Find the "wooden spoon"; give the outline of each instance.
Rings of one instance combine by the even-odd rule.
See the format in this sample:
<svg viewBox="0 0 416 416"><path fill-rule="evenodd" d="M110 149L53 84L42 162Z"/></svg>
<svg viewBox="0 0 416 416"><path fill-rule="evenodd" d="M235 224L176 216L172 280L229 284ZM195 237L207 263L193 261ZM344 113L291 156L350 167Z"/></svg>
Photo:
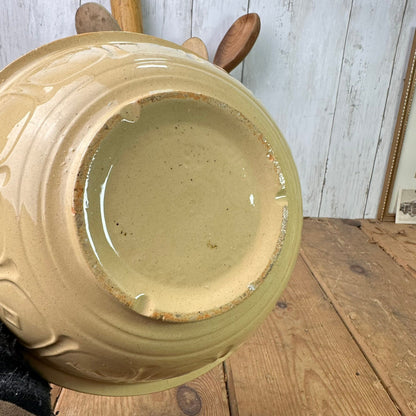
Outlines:
<svg viewBox="0 0 416 416"><path fill-rule="evenodd" d="M227 32L219 45L213 61L217 65L221 67L228 72L234 69L247 55L253 46L259 34L261 25L259 16L255 13L249 13L238 18L233 24Z"/></svg>
<svg viewBox="0 0 416 416"><path fill-rule="evenodd" d="M78 8L75 17L75 22L76 30L78 34L90 32L105 31L121 31L120 27L109 11L104 7L96 3L90 2L84 4Z"/></svg>
<svg viewBox="0 0 416 416"><path fill-rule="evenodd" d="M181 45L184 47L188 49L194 53L207 60L208 60L208 52L206 46L202 40L200 38L196 37L192 37L188 39Z"/></svg>
<svg viewBox="0 0 416 416"><path fill-rule="evenodd" d="M114 17L118 22L122 30L125 31L143 33L143 29L141 8L141 4L140 0L111 0L111 5L112 13Z"/></svg>

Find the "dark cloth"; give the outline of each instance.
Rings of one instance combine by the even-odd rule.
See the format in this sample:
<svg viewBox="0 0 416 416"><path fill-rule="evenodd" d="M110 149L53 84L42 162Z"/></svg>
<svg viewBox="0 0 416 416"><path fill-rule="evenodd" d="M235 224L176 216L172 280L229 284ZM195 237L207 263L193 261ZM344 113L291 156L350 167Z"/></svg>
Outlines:
<svg viewBox="0 0 416 416"><path fill-rule="evenodd" d="M50 401L50 387L48 383L30 367L24 359L20 349L20 345L15 337L1 321L0 323L0 416L2 412L1 406L2 401L11 403L37 416L52 416ZM8 406L4 405L3 413Z"/></svg>

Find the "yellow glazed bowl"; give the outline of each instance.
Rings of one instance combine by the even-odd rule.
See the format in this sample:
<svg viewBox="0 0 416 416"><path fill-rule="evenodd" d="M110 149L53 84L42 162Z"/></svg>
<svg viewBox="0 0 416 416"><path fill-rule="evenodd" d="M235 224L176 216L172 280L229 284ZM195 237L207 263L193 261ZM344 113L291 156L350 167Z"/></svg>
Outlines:
<svg viewBox="0 0 416 416"><path fill-rule="evenodd" d="M228 357L268 315L286 285L297 256L302 222L301 197L297 172L287 145L267 112L244 86L217 67L174 44L144 35L120 32L102 32L63 39L36 50L11 64L0 75L0 317L22 342L31 365L51 382L84 392L111 395L142 394L169 388L201 375Z"/></svg>

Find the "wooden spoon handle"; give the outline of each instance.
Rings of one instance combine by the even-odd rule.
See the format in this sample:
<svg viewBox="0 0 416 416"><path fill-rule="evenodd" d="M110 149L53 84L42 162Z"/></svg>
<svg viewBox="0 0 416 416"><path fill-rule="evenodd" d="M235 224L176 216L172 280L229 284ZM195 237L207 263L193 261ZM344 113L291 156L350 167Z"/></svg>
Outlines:
<svg viewBox="0 0 416 416"><path fill-rule="evenodd" d="M254 44L260 31L260 19L257 13L249 13L238 18L229 29L220 43L214 58L213 63L221 67L228 72L232 70L247 56Z"/></svg>
<svg viewBox="0 0 416 416"><path fill-rule="evenodd" d="M117 31L121 30L117 22L109 11L101 5L93 2L88 2L80 6L77 10L75 18L75 22L76 30L78 34L89 32L106 31Z"/></svg>
<svg viewBox="0 0 416 416"><path fill-rule="evenodd" d="M200 38L196 37L192 37L188 39L181 45L184 47L195 53L205 59L208 60L208 52L206 46L202 40Z"/></svg>
<svg viewBox="0 0 416 416"><path fill-rule="evenodd" d="M136 32L143 33L142 17L140 0L111 0L111 5L112 13L114 17L118 22L122 30L125 31Z"/></svg>

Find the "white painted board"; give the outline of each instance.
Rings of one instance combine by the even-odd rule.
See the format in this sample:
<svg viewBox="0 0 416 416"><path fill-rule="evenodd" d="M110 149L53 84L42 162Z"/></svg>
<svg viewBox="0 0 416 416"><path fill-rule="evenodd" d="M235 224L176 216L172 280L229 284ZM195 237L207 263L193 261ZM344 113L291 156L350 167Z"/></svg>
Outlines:
<svg viewBox="0 0 416 416"><path fill-rule="evenodd" d="M401 96L403 88L413 38L416 26L416 1L407 1L406 8L400 32L400 36L397 44L392 74L389 86L388 96L386 102L384 116L378 142L377 152L374 164L364 216L367 218L374 218L377 214L383 186L391 145L393 138L396 121L399 110Z"/></svg>
<svg viewBox="0 0 416 416"><path fill-rule="evenodd" d="M35 48L55 40L75 34L75 28L74 17L79 4L79 0L59 0L55 1L37 0L1 0L0 25L0 68L2 68L14 60Z"/></svg>
<svg viewBox="0 0 416 416"><path fill-rule="evenodd" d="M247 13L249 0L231 0L227 1L219 0L193 0L192 19L192 36L198 37L203 40L207 47L210 61L213 61L218 46L229 28L238 17ZM241 80L243 64L241 64L230 73L237 79Z"/></svg>
<svg viewBox="0 0 416 416"><path fill-rule="evenodd" d="M405 0L388 1L382 0L370 0L353 2L344 54L339 89L327 163L327 170L319 215L325 217L362 217L365 209L384 111L405 4Z"/></svg>
<svg viewBox="0 0 416 416"><path fill-rule="evenodd" d="M212 60L221 39L235 19L246 12L256 12L261 16L262 26L258 41L244 63L233 72L233 76L243 81L263 103L277 123L289 143L299 170L303 192L305 215L353 218L362 217L375 217L378 205L414 29L416 25L416 0L307 0L281 0L277 1L257 0L141 0L145 32L180 44L193 34L205 40ZM25 53L50 41L75 34L74 20L76 9L87 0L2 0L2 12L0 16L0 67L4 66ZM110 10L110 0L97 0Z"/></svg>
<svg viewBox="0 0 416 416"><path fill-rule="evenodd" d="M299 171L302 189L305 216L316 216L318 212L322 188L325 178L325 168L335 108L336 96L349 15L352 1L313 0L306 2L299 0L287 2L267 2L263 0L250 0L250 10L259 13L262 23L262 29L257 43L246 60L243 81L265 105L280 128L289 144Z"/></svg>

